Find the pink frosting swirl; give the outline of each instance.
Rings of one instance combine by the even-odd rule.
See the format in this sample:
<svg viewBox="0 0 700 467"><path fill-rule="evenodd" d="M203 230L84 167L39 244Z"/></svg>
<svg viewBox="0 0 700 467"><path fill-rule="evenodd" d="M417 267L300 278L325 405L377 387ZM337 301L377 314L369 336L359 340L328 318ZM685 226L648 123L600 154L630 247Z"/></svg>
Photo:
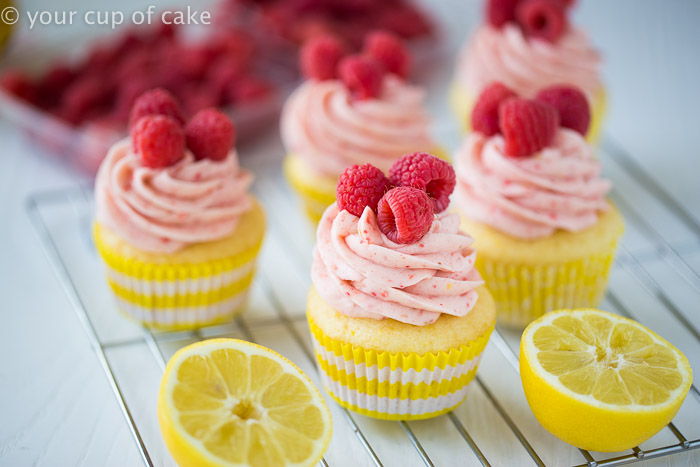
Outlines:
<svg viewBox="0 0 700 467"><path fill-rule="evenodd" d="M281 120L282 139L288 151L304 159L321 173L338 177L346 167L355 164L370 163L386 172L395 160L409 152L434 150L436 146L429 134L430 120L422 105L425 97L423 90L409 84L394 75L385 75L382 93L378 98L358 101L351 99L347 88L339 80L309 81L301 85L288 99L283 109Z"/></svg>
<svg viewBox="0 0 700 467"><path fill-rule="evenodd" d="M455 192L455 200L462 212L471 219L484 223L515 237L528 239L549 236L556 230L579 231L592 226L597 222L599 212L609 208L604 195L611 189L611 182L600 178L601 165L593 156L593 149L579 133L561 127L556 135L552 145L532 157L516 158L505 155L503 151L505 141L501 135L487 137L479 133L473 133L468 136L455 155L458 182Z"/></svg>
<svg viewBox="0 0 700 467"><path fill-rule="evenodd" d="M478 296L475 289L484 283L474 266L476 252L469 248L474 239L459 231L459 216L452 214L442 213L436 216L429 232L418 242L411 244L395 244L379 231L376 215L367 207L360 218L344 210L339 212L335 202L325 212L317 230L317 241L312 268L312 280L321 297L335 309L349 317L382 319L389 318L414 325L425 325L435 322L442 313L463 317L475 306Z"/></svg>
<svg viewBox="0 0 700 467"><path fill-rule="evenodd" d="M492 81L497 80L509 87L522 97L531 98L541 89L550 85L565 84L574 85L582 89L591 103L602 85L599 69L601 61L600 55L592 46L587 36L582 30L572 27L555 43L525 37L521 29L516 24L506 24L503 28L497 29L489 25L481 26L463 50L457 65L457 80L474 96L478 96L482 89Z"/></svg>
<svg viewBox="0 0 700 467"><path fill-rule="evenodd" d="M218 240L232 233L241 215L250 209L252 205L247 191L252 181L252 174L239 168L237 154L232 151L222 162L205 159L196 161L189 150L178 163L163 169L155 169L142 166L138 155L132 151L130 139L124 139L113 146L99 169L96 180L97 220L135 247L145 251L172 253L190 244Z"/></svg>

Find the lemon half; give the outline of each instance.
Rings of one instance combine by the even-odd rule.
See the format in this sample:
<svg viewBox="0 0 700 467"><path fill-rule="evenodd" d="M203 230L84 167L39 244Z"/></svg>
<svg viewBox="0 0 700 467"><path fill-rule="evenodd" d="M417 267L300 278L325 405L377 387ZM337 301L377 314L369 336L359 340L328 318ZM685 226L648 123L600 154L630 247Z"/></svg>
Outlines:
<svg viewBox="0 0 700 467"><path fill-rule="evenodd" d="M613 452L629 449L647 440L669 423L678 411L692 383L692 370L685 356L670 343L637 322L611 313L592 309L554 311L544 315L529 325L522 334L520 354L520 372L526 398L536 418L548 431L562 440L579 448L596 451Z"/></svg>
<svg viewBox="0 0 700 467"><path fill-rule="evenodd" d="M330 441L332 424L329 410L317 388L293 363L270 349L244 341L232 339L212 339L187 346L176 353L168 363L162 380L158 402L158 414L162 434L169 451L179 466L312 466L320 460Z"/></svg>

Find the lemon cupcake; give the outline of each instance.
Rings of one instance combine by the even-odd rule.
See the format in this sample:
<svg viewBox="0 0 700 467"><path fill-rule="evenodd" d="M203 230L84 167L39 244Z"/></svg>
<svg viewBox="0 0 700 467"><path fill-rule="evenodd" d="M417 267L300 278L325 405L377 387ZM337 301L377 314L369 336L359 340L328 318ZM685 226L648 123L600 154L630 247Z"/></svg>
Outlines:
<svg viewBox="0 0 700 467"><path fill-rule="evenodd" d="M458 57L449 96L451 107L465 130L471 130L471 112L477 98L491 81L500 81L523 97L532 98L542 88L555 85L568 85L580 88L586 96L592 111L591 129L586 138L594 144L598 139L606 107L606 95L600 72L601 58L584 31L568 22L568 7L574 2L554 2L547 0L528 0L504 1L486 0L486 23L478 27L464 47Z"/></svg>
<svg viewBox="0 0 700 467"><path fill-rule="evenodd" d="M548 311L561 308L595 307L603 297L616 248L623 231L621 213L605 198L612 185L600 177L600 163L593 156L593 149L580 132L564 126L559 122L575 122L570 126L587 127L586 112L567 101L569 93L561 95L556 107L541 101L510 97L498 102L504 94L491 87L480 98L478 106L484 113L475 112L478 130L467 136L455 155L458 182L454 199L462 218L462 227L474 235L479 253L476 264L494 296L499 322L521 327ZM484 122L498 122L496 131L492 133Z"/></svg>
<svg viewBox="0 0 700 467"><path fill-rule="evenodd" d="M281 120L281 135L287 154L284 163L284 170L287 180L300 197L306 213L313 223L317 223L326 207L335 201L336 182L344 168L353 164L370 163L386 171L401 154L417 150L439 152L437 145L430 135L430 120L424 108L425 92L420 88L409 84L406 80L410 71L411 57L401 42L389 33L379 32L367 36L363 55L346 56L342 44L331 36L322 36L307 43L300 54L301 67L308 79L289 97L283 108Z"/></svg>
<svg viewBox="0 0 700 467"><path fill-rule="evenodd" d="M341 406L371 417L388 420L412 420L430 418L451 410L463 401L495 322L495 304L474 266L476 253L470 246L474 239L459 230L459 217L446 211L454 184L454 171L446 162L426 154L417 153L400 159L390 173L391 181L371 165L349 167L339 178L339 200L326 209L317 229L317 242L313 254L312 277L313 285L308 295L307 315L319 368L327 391Z"/></svg>
<svg viewBox="0 0 700 467"><path fill-rule="evenodd" d="M97 211L93 234L97 248L106 265L107 279L116 297L119 310L131 318L147 326L169 330L199 327L229 320L244 307L255 269L255 264L265 231L265 217L260 203L247 193L253 175L239 167L237 154L233 149L234 127L226 116L213 109L204 110L193 117L184 130L178 120L179 110L171 96L148 92L137 103L147 114L136 119L129 138L114 144L98 171L95 188Z"/></svg>

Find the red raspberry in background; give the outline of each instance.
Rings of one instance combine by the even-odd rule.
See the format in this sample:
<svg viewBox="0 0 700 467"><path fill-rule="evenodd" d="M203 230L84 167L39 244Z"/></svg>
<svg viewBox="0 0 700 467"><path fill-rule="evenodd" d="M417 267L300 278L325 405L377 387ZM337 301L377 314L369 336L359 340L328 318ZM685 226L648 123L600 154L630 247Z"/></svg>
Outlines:
<svg viewBox="0 0 700 467"><path fill-rule="evenodd" d="M387 71L406 79L409 75L411 71L411 56L405 45L396 35L386 31L376 31L367 35L365 41L364 52L371 57L384 66Z"/></svg>
<svg viewBox="0 0 700 467"><path fill-rule="evenodd" d="M410 5L404 4L402 5L388 5L377 18L377 26L382 29L390 30L403 38L408 39L431 34L432 32L432 26L424 15Z"/></svg>
<svg viewBox="0 0 700 467"><path fill-rule="evenodd" d="M300 66L303 74L308 78L320 80L328 80L336 78L338 65L345 54L345 49L341 41L332 35L325 34L312 39L305 43L300 52Z"/></svg>
<svg viewBox="0 0 700 467"><path fill-rule="evenodd" d="M213 96L216 96L216 104L220 104L226 90L230 84L245 75L245 68L234 58L226 56L222 56L212 64L207 73L207 84L206 86Z"/></svg>
<svg viewBox="0 0 700 467"><path fill-rule="evenodd" d="M438 213L444 211L449 205L449 197L456 186L456 177L454 169L449 163L429 154L417 152L412 154L406 154L394 163L390 169L389 176L391 183L397 186L407 186L425 191L434 204L434 211Z"/></svg>
<svg viewBox="0 0 700 467"><path fill-rule="evenodd" d="M434 217L433 203L423 190L409 187L398 187L392 189L385 194L378 203L377 216L379 228L391 241L401 244L408 244L417 242L430 230Z"/></svg>
<svg viewBox="0 0 700 467"><path fill-rule="evenodd" d="M383 75L383 68L373 59L357 55L353 55L345 58L339 63L338 72L340 78L348 88L353 98L361 100L377 97L381 94Z"/></svg>
<svg viewBox="0 0 700 467"><path fill-rule="evenodd" d="M273 93L274 87L264 79L256 76L245 76L232 83L231 83L226 92L228 103L236 103L240 104L252 102L267 97Z"/></svg>
<svg viewBox="0 0 700 467"><path fill-rule="evenodd" d="M497 28L501 27L508 22L515 22L516 18L516 7L521 0L487 0L486 5L486 17L489 24Z"/></svg>
<svg viewBox="0 0 700 467"><path fill-rule="evenodd" d="M157 88L146 92L138 97L134 103L130 116L130 125L133 125L143 117L149 115L155 114L168 116L174 119L180 124L184 124L184 119L182 110L179 104L172 94L162 88Z"/></svg>
<svg viewBox="0 0 700 467"><path fill-rule="evenodd" d="M490 136L499 133L499 105L510 97L517 97L514 91L499 82L494 82L485 87L474 107L471 117L471 125L473 130L486 136Z"/></svg>
<svg viewBox="0 0 700 467"><path fill-rule="evenodd" d="M524 0L516 7L516 18L526 36L538 38L551 42L557 41L562 35L568 27L568 23L565 10L560 0Z"/></svg>
<svg viewBox="0 0 700 467"><path fill-rule="evenodd" d="M144 166L154 168L162 168L170 166L180 160L184 156L185 142L185 135L179 122L171 117L163 115L146 115L136 122L131 130L131 135L134 152L139 155Z"/></svg>
<svg viewBox="0 0 700 467"><path fill-rule="evenodd" d="M188 123L185 130L187 145L197 160L207 158L214 160L224 160L234 144L235 140L235 128L231 120L223 113L215 109L210 108L198 112Z"/></svg>
<svg viewBox="0 0 700 467"><path fill-rule="evenodd" d="M590 107L587 98L580 89L570 86L563 85L559 86L553 86L540 90L535 99L542 102L549 104L556 108L560 117L560 125L574 130L585 136L589 128L591 118Z"/></svg>
<svg viewBox="0 0 700 467"><path fill-rule="evenodd" d="M40 80L39 84L42 94L51 94L56 95L62 93L76 77L76 73L70 66L62 64L56 64L50 68L46 74Z"/></svg>
<svg viewBox="0 0 700 467"><path fill-rule="evenodd" d="M220 96L215 94L205 85L199 85L195 82L191 82L181 87L178 94L181 98L186 115L192 116L202 110L212 107L219 107Z"/></svg>
<svg viewBox="0 0 700 467"><path fill-rule="evenodd" d="M346 168L339 178L336 190L336 197L339 209L347 211L356 216L360 217L364 210L368 205L373 211L377 212L377 206L379 201L391 187L390 182L381 170L369 164L363 165L354 165Z"/></svg>
<svg viewBox="0 0 700 467"><path fill-rule="evenodd" d="M559 126L559 114L553 106L543 102L518 98L511 98L502 104L499 111L500 128L505 140L505 153L510 156L519 157L531 156L551 144Z"/></svg>
<svg viewBox="0 0 700 467"><path fill-rule="evenodd" d="M109 85L101 76L88 74L80 77L73 82L67 89L63 95L61 102L62 114L65 115L68 121L75 124L80 123L87 119L98 108L103 106L107 101L110 94Z"/></svg>
<svg viewBox="0 0 700 467"><path fill-rule="evenodd" d="M36 95L35 87L29 75L19 69L5 70L0 77L0 87L7 92L12 95L19 98L33 103L35 99Z"/></svg>
<svg viewBox="0 0 700 467"><path fill-rule="evenodd" d="M123 83L119 89L115 103L115 107L113 111L114 118L119 121L124 125L128 124L131 110L137 98L146 92L154 88L153 80L146 75L141 75Z"/></svg>

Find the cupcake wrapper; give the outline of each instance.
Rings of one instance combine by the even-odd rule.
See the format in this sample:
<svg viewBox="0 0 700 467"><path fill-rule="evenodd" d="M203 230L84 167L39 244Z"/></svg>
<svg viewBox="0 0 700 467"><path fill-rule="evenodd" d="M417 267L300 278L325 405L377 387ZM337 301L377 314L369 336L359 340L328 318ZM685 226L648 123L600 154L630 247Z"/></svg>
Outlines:
<svg viewBox="0 0 700 467"><path fill-rule="evenodd" d="M174 265L153 264L122 256L111 250L96 238L97 247L106 265L107 280L116 298L119 309L127 316L146 326L170 330L186 329L216 324L230 320L244 309L254 274L257 254L261 245L232 257L203 263Z"/></svg>
<svg viewBox="0 0 700 467"><path fill-rule="evenodd" d="M522 328L538 317L549 311L566 308L597 307L604 295L617 244L615 240L605 252L574 261L552 265L528 266L492 261L482 255L477 255L476 265L496 302L497 318L500 324Z"/></svg>
<svg viewBox="0 0 700 467"><path fill-rule="evenodd" d="M400 353L394 354L362 348L330 338L309 318L309 324L318 365L324 385L329 393L341 406L361 414L384 420L416 420L430 418L452 410L464 400L469 384L474 377L484 349L492 331L492 327L477 339L465 345L445 351L421 355L416 353Z"/></svg>

